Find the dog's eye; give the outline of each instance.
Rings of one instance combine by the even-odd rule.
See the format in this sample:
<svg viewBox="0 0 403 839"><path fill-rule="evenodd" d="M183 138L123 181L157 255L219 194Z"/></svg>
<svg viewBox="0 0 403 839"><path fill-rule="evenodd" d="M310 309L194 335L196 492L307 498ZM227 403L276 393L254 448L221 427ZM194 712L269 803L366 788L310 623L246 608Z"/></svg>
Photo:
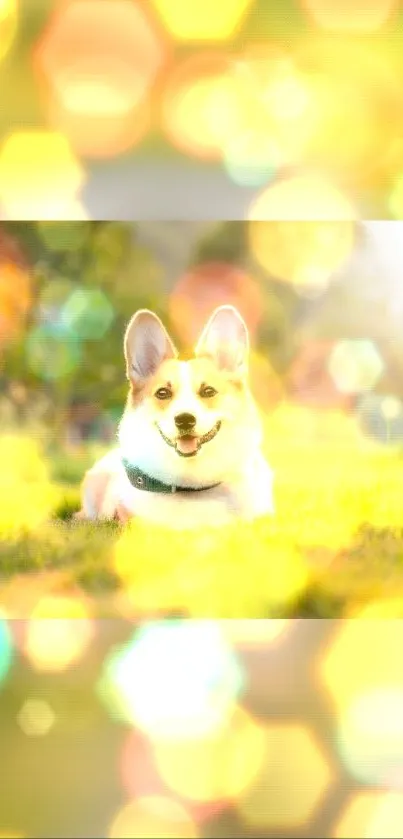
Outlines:
<svg viewBox="0 0 403 839"><path fill-rule="evenodd" d="M159 399L163 400L165 399L169 399L172 395L172 393L170 389L165 387L161 387L156 391L155 396Z"/></svg>
<svg viewBox="0 0 403 839"><path fill-rule="evenodd" d="M200 388L199 395L203 398L210 398L216 395L217 391L211 386L205 385Z"/></svg>

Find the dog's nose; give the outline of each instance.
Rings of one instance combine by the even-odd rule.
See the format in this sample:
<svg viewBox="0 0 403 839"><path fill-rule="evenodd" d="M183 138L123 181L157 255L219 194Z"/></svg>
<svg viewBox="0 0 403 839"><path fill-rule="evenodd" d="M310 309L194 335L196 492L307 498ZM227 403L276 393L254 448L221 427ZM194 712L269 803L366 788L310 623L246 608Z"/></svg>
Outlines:
<svg viewBox="0 0 403 839"><path fill-rule="evenodd" d="M180 431L188 432L192 431L196 424L196 420L195 416L189 413L181 413L175 417L175 423L177 427Z"/></svg>

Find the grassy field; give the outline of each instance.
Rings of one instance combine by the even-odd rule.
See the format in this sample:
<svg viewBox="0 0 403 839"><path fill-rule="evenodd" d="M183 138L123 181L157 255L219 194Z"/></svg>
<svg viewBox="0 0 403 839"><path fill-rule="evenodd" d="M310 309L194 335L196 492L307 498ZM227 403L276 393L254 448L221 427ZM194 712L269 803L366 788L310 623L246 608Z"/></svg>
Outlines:
<svg viewBox="0 0 403 839"><path fill-rule="evenodd" d="M266 452L276 471L276 517L249 525L239 524L217 531L208 528L192 533L176 533L135 521L125 527L114 523L90 524L71 521L71 515L79 506L79 486L84 470L102 450L95 446L77 454L62 452L48 456L37 436L13 433L0 437L1 485L0 526L0 607L7 613L20 618L32 613L72 616L87 608L94 615L142 616L177 615L196 617L321 617L403 615L403 527L401 493L403 453L395 448L378 446L361 437L353 421L337 414L315 415L306 410L282 406L266 422Z"/></svg>

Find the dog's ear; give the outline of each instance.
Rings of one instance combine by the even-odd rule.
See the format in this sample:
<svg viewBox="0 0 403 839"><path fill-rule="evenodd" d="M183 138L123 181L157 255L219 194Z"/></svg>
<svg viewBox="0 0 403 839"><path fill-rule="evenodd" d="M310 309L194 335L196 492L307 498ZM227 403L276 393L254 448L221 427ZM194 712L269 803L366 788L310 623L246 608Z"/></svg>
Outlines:
<svg viewBox="0 0 403 839"><path fill-rule="evenodd" d="M206 356L212 358L219 368L234 373L243 373L247 367L249 343L248 329L242 317L234 306L224 305L215 310L206 324L195 349L196 356Z"/></svg>
<svg viewBox="0 0 403 839"><path fill-rule="evenodd" d="M126 362L126 373L128 379L142 382L155 373L164 360L177 357L177 351L160 319L155 314L148 310L139 310L132 318L126 330L124 341L124 351Z"/></svg>

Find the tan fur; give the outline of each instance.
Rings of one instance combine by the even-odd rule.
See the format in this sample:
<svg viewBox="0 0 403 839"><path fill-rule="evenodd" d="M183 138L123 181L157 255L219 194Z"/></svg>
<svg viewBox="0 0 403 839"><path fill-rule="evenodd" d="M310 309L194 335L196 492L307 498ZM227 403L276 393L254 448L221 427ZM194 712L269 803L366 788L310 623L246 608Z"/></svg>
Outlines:
<svg viewBox="0 0 403 839"><path fill-rule="evenodd" d="M81 515L91 518L119 518L120 522L135 514L152 522L179 528L227 523L238 517L249 519L273 512L272 473L260 451L261 431L259 415L248 386L247 373L248 337L246 327L238 313L230 307L220 307L211 317L197 345L194 358L186 362L178 360L177 352L160 320L150 312L140 311L132 318L125 335L124 348L130 389L119 430L119 447L108 453L86 475L83 486L83 509ZM168 484L197 488L219 483L216 488L195 492L168 494L153 493L138 489L130 484L121 462L122 454L148 474ZM201 444L195 456L183 457L175 446L183 446L174 418L183 413L191 413L196 419L194 434L200 442L213 431L215 436ZM169 388L169 398L158 398L159 388ZM204 386L215 389L216 394L205 397Z"/></svg>

